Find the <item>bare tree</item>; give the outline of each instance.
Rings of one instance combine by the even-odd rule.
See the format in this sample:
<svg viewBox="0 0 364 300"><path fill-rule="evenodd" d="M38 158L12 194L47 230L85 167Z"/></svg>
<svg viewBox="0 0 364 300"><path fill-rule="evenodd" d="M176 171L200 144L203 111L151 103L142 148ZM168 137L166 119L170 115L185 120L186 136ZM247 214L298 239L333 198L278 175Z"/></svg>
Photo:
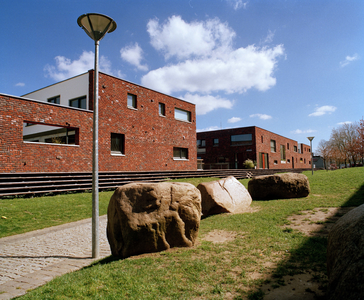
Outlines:
<svg viewBox="0 0 364 300"><path fill-rule="evenodd" d="M338 159L344 161L345 167L347 162L351 163L355 166L357 161L358 155L358 145L359 135L358 131L359 125L356 123L346 123L336 129L333 129L331 135L330 142L334 152Z"/></svg>
<svg viewBox="0 0 364 300"><path fill-rule="evenodd" d="M324 161L324 168L327 169L328 164L331 158L331 151L330 142L322 139L318 144L316 148L316 153L322 157Z"/></svg>

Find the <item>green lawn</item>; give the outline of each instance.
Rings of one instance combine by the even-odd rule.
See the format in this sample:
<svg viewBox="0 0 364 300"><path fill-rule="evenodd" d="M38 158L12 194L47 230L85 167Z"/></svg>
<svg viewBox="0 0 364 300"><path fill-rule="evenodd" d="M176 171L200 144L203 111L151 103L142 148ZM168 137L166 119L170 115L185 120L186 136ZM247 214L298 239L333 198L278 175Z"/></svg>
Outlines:
<svg viewBox="0 0 364 300"><path fill-rule="evenodd" d="M79 271L71 273L55 279L45 285L30 292L20 299L227 299L262 299L262 292L258 289L262 283L270 281L274 287L283 284L282 276L310 271L324 286L326 282L326 238L309 238L298 232L286 229L287 217L302 210L312 209L318 207L357 206L364 203L364 167L331 171L316 171L312 177L311 172L304 172L310 179L311 193L307 198L269 201L253 201L252 206L257 212L233 215L225 214L212 216L202 220L199 235L199 242L194 248L182 248L120 260L112 257L107 258ZM36 218L41 224L55 225L69 221L68 218L75 218L73 208L78 206L84 217L91 217L91 198L89 194L72 194L52 197L16 200L1 200L1 215L7 215L8 219L1 219L2 228L6 228L8 235L16 231L12 227L19 222L23 231L30 230L32 225L25 226L26 220L33 224L39 224L31 219ZM219 244L214 244L201 239L212 230L235 231L236 237L235 241ZM105 213L108 200L112 193L103 193L100 197L100 212ZM182 181L198 184L202 179L187 179ZM247 186L248 180L242 180L243 185ZM26 211L32 212L33 216L29 217ZM259 280L252 274L260 274ZM10 220L12 224L3 225ZM46 205L53 207L45 210ZM47 221L41 221L45 215ZM272 261L276 266L271 267Z"/></svg>

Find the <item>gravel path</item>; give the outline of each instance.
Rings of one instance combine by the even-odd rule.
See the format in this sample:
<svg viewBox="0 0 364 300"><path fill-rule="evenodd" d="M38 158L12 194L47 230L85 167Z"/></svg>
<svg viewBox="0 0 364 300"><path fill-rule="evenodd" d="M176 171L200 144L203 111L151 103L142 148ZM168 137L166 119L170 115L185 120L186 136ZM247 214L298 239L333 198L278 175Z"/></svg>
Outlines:
<svg viewBox="0 0 364 300"><path fill-rule="evenodd" d="M0 240L0 299L8 299L25 294L28 290L33 289L44 284L54 278L69 272L77 270L92 263L95 259L91 259L92 247L92 238L91 219L85 219L80 221L13 236L2 238ZM100 257L98 259L111 255L110 249L106 236L106 230L107 216L105 215L99 218Z"/></svg>

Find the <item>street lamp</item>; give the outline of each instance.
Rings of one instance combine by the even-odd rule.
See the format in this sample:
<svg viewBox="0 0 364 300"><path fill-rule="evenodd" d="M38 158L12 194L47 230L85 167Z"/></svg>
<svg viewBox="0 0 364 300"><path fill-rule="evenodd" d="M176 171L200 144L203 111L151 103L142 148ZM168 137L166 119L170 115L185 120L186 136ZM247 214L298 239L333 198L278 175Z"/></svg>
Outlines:
<svg viewBox="0 0 364 300"><path fill-rule="evenodd" d="M313 141L314 137L306 137L308 138L310 142L311 154L311 160L312 174L313 176L313 158L312 143L312 139Z"/></svg>
<svg viewBox="0 0 364 300"><path fill-rule="evenodd" d="M99 48L99 42L107 32L111 32L115 30L117 26L114 20L105 15L94 13L88 13L80 16L77 21L78 25L95 41L95 52L94 75L93 109L93 154L92 177L92 257L96 259L99 255L99 194L98 163L98 84L99 79L98 72Z"/></svg>

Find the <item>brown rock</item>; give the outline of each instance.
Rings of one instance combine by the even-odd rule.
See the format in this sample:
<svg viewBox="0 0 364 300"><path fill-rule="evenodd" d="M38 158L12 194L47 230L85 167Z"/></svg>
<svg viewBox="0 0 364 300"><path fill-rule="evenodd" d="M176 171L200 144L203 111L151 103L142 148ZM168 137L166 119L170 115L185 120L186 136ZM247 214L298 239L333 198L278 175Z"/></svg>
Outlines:
<svg viewBox="0 0 364 300"><path fill-rule="evenodd" d="M329 300L348 299L364 299L364 204L347 213L337 221L328 236L327 259L327 265L329 281Z"/></svg>
<svg viewBox="0 0 364 300"><path fill-rule="evenodd" d="M200 193L192 184L184 183L166 183L133 183L117 188L110 200L108 208L108 212L107 235L112 254L123 258L144 253L156 252L168 249L171 247L188 247L193 246L197 237L198 233L201 216L201 197Z"/></svg>
<svg viewBox="0 0 364 300"><path fill-rule="evenodd" d="M202 206L202 210L203 216L224 213L241 213L246 212L250 205L251 205L252 199L249 193L245 187L233 176L228 177L217 181L201 183L196 187L201 191Z"/></svg>
<svg viewBox="0 0 364 300"><path fill-rule="evenodd" d="M263 200L282 199L297 198L306 197L310 194L310 189L309 182L307 176L302 174L292 173L282 173L284 174L279 174L260 176L255 177L250 180L248 184L248 190L254 201L255 200Z"/></svg>

